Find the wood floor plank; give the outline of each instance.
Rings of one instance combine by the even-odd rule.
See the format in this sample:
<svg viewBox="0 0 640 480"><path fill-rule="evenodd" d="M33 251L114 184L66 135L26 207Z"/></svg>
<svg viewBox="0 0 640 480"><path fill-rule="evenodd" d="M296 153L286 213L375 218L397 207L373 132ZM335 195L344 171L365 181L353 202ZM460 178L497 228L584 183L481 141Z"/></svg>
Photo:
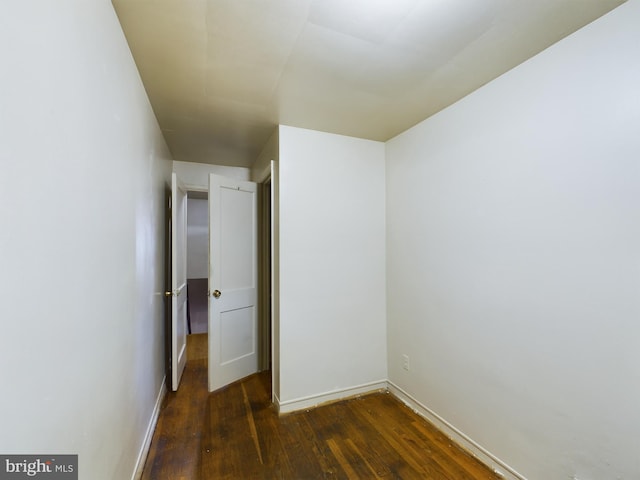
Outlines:
<svg viewBox="0 0 640 480"><path fill-rule="evenodd" d="M402 411L399 404L389 404L387 400L388 395L381 394L376 396L369 396L366 400L370 402L375 401L379 403L357 411L363 422L368 423L374 427L402 460L399 467L402 478L431 478L435 480L448 480L434 461L424 462L424 457L428 458L428 449L423 445L416 450L415 443L407 433L404 425L407 420L406 416L407 412ZM388 412L380 409L380 405L392 406Z"/></svg>
<svg viewBox="0 0 640 480"><path fill-rule="evenodd" d="M207 373L206 360L194 360L188 362L183 375L181 389L177 392L169 392L165 397L143 473L142 480L163 479L167 470L171 470L175 478L196 478L198 471L198 455L183 455L184 451L197 452L200 446L200 442L203 434L202 424L204 419L204 408L206 404L206 378ZM204 392L200 386L205 385Z"/></svg>
<svg viewBox="0 0 640 480"><path fill-rule="evenodd" d="M256 453L257 453L260 464L264 465L264 462L261 449L256 426L253 414L252 406L250 404L244 384L241 384L242 391L243 395L243 399L245 408L247 421L249 425L250 434L256 448Z"/></svg>
<svg viewBox="0 0 640 480"><path fill-rule="evenodd" d="M193 334L187 335L187 354L188 360L206 360L208 352L208 334L204 333L199 334Z"/></svg>
<svg viewBox="0 0 640 480"><path fill-rule="evenodd" d="M370 472L358 472L360 470L358 463L354 462L352 458L347 459L347 458L339 445L337 440L330 438L326 441L328 447L344 472L349 479L363 478L363 473L365 475Z"/></svg>
<svg viewBox="0 0 640 480"><path fill-rule="evenodd" d="M464 469L464 475L469 478L489 480L495 478L495 474L478 461L469 461L470 455L462 450L443 434L423 422L413 422L412 426L418 433L421 440L427 442L432 446L432 456L436 462L442 465L448 466L447 471L452 475L458 475L451 478L464 478L459 469Z"/></svg>
<svg viewBox="0 0 640 480"><path fill-rule="evenodd" d="M325 460L325 456L320 453L314 436L308 434L311 430L305 418L297 415L293 415L276 420L277 426L277 434L281 440L284 454L290 467L290 476L295 472L308 478L312 478L320 472L331 474L332 468Z"/></svg>
<svg viewBox="0 0 640 480"><path fill-rule="evenodd" d="M455 445L443 434L388 393L376 393L300 412L279 416L271 403L270 374L266 372L254 375L211 394L207 393L207 361L193 354L188 361L180 390L166 396L143 473L143 480L185 479L208 480L282 480L371 479L394 480L495 480L500 477ZM202 339L189 343L202 351Z"/></svg>
<svg viewBox="0 0 640 480"><path fill-rule="evenodd" d="M358 434L351 437L350 439L360 451L365 452L368 456L368 460L374 469L378 477L387 478L394 478L396 469L400 463L403 463L401 458L389 443L385 441L384 437L372 423L358 421L356 411L362 408L368 408L366 401L366 397L363 397L350 403L355 415L354 424L358 426Z"/></svg>

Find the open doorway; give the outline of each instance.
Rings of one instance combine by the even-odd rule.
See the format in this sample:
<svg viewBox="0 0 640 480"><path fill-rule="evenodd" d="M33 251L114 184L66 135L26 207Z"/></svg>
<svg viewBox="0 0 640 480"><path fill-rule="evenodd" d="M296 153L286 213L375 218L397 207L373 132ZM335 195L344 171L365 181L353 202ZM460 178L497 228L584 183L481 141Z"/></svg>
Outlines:
<svg viewBox="0 0 640 480"><path fill-rule="evenodd" d="M208 245L208 226L209 222L208 209L208 192L189 192L188 194L187 221L187 274L188 304L188 334L193 335L204 334L208 332Z"/></svg>
<svg viewBox="0 0 640 480"><path fill-rule="evenodd" d="M236 346L238 338L243 341L244 335L228 336L234 327L230 324L240 309L233 307L220 324L213 320L215 335L210 331L212 323L212 303L220 302L219 297L230 302L238 292L233 283L240 277L234 273L224 281L209 278L211 272L240 272L246 263L244 250L229 251L224 249L222 257L212 260L212 245L242 246L246 243L244 239L251 228L237 232L239 223L232 218L245 218L245 214L233 210L227 211L224 222L215 229L211 209L218 211L224 203L228 209L230 200L253 189L255 202L254 213L254 284L255 311L253 352L255 360L253 371L272 370L273 361L272 308L272 198L271 179L264 179L261 184L243 181L236 186L237 181L219 177L225 183L233 182L233 188L226 188L224 196L214 195L216 202L212 206L210 191L192 190L193 186L187 186L184 190L185 235L180 256L184 256L185 291L186 303L183 334L189 346L187 356L189 360L205 359L208 364L213 358L224 365L228 362L224 355L241 359L246 355ZM196 349L202 353L194 357L193 344L203 347ZM218 239L216 232L226 232ZM216 341L221 344L212 348ZM233 237L240 232L240 237Z"/></svg>
<svg viewBox="0 0 640 480"><path fill-rule="evenodd" d="M200 360L208 358L208 229L209 224L208 209L208 193L199 191L188 191L187 198L187 330L188 360Z"/></svg>
<svg viewBox="0 0 640 480"><path fill-rule="evenodd" d="M278 163L272 159L264 170L256 176L259 187L258 231L259 235L259 282L258 295L260 307L260 370L271 370L271 391L272 401L277 404L280 391L279 371L280 365L279 346L279 262L278 207L279 203L278 172Z"/></svg>

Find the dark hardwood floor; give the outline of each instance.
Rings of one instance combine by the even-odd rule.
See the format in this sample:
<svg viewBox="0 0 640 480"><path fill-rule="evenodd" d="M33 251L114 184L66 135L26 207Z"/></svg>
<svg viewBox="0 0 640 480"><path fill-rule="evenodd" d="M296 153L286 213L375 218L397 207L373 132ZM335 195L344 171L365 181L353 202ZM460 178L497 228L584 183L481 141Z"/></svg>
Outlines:
<svg viewBox="0 0 640 480"><path fill-rule="evenodd" d="M190 479L292 479L419 479L452 480L500 479L493 472L450 442L445 436L388 393L377 393L279 417L270 402L270 374L264 373L256 374L210 395L207 391L207 376L206 335L192 335L189 344L189 358L180 389L167 395L160 415L143 474L143 479L185 480Z"/></svg>

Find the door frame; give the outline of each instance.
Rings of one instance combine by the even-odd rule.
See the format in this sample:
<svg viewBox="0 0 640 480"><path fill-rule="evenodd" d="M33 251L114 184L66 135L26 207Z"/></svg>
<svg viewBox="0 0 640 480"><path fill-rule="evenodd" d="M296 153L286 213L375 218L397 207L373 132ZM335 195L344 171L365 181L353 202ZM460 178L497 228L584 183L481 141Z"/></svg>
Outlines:
<svg viewBox="0 0 640 480"><path fill-rule="evenodd" d="M165 190L165 273L165 287L164 291L165 321L164 335L165 359L165 382L169 388L172 377L172 301L171 297L172 281L172 211L172 202L171 185L167 184Z"/></svg>
<svg viewBox="0 0 640 480"><path fill-rule="evenodd" d="M271 392L272 400L278 407L279 397L279 283L278 258L279 253L278 220L278 204L279 200L278 187L278 162L272 159L263 170L253 178L259 186L259 227L260 231L259 238L259 295L259 315L260 321L268 321L269 344L268 348L269 362L271 370ZM264 261L268 258L269 264L268 269L269 273L268 286L262 280L266 273L263 269ZM269 213L263 204L266 193L265 184L269 184ZM269 252L265 252L266 247L263 235L269 235ZM265 298L269 298L270 302L264 302ZM268 312L263 311L268 308Z"/></svg>
<svg viewBox="0 0 640 480"><path fill-rule="evenodd" d="M271 349L272 345L272 313L271 302L272 288L271 284L272 280L271 235L271 179L270 175L265 181L258 184L258 283L259 347L259 370L262 371L270 369L272 361Z"/></svg>
<svg viewBox="0 0 640 480"><path fill-rule="evenodd" d="M270 360L272 401L277 402L279 394L278 388L279 370L279 348L276 335L278 331L277 319L278 309L277 300L278 290L277 286L278 276L276 268L278 247L277 242L277 207L278 193L277 184L278 180L277 169L277 162L272 160L264 170L254 178L260 189L265 182L271 182L270 201L270 242L271 248L269 254L271 264L270 273L270 290L269 294L272 300L270 307L270 323L268 345ZM187 193L206 194L208 199L209 191L208 186L182 181ZM260 253L266 247L260 235L258 242L258 249ZM261 293L264 288L264 283L260 274L258 288ZM170 269L171 262L169 249L166 269ZM264 220L262 213L263 208L260 204L258 208L260 217ZM261 301L258 307L262 310L264 306ZM170 196L170 186L166 195ZM259 203L263 202L260 194ZM168 371L167 378L172 378ZM261 337L258 342L264 343ZM259 313L259 319L264 318ZM210 335L207 343L211 342ZM207 350L211 349L209 344Z"/></svg>

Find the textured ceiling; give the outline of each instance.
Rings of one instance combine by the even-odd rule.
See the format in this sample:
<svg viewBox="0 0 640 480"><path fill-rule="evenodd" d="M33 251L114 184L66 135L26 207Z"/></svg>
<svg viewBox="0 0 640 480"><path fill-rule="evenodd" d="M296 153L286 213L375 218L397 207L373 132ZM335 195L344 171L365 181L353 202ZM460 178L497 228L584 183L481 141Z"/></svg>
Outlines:
<svg viewBox="0 0 640 480"><path fill-rule="evenodd" d="M618 0L112 0L164 135L175 160L250 167L278 123L382 141L394 136L459 99L624 2Z"/></svg>

